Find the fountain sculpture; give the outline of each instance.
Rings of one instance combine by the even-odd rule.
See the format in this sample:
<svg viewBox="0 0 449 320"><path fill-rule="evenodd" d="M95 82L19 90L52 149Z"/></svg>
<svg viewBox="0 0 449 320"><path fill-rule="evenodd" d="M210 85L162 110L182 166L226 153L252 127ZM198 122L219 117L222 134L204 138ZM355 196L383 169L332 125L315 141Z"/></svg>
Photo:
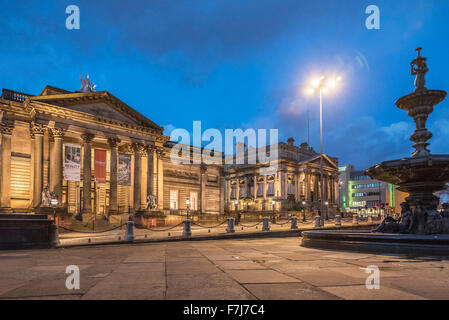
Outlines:
<svg viewBox="0 0 449 320"><path fill-rule="evenodd" d="M402 209L401 217L397 220L389 216L373 231L366 230L365 226L355 227L350 227L345 230L323 230L303 231L301 237L301 246L315 248L363 252L399 253L413 256L432 255L449 256L449 203L444 203L442 213L437 211L439 201L434 193L445 189L449 178L449 155L433 155L428 149L428 140L433 136L426 128L426 122L434 107L446 97L446 92L441 90L428 90L425 86L425 75L429 70L426 64L426 58L421 56L421 48L417 48L418 56L411 62L411 74L416 76L414 92L403 97L396 101L396 106L407 111L416 123L416 129L409 139L414 142L415 152L408 158L382 162L367 169L366 174L375 179L387 182L396 185L398 189L410 194L401 205Z"/></svg>
<svg viewBox="0 0 449 320"><path fill-rule="evenodd" d="M394 184L399 190L410 194L402 206L402 216L407 218L407 227L403 228L404 220L397 221L389 217L374 231L379 232L416 234L449 234L449 211L445 210L442 214L437 211L439 200L433 193L446 188L446 184L449 180L449 155L434 155L427 149L429 145L428 141L433 135L426 129L426 122L434 107L446 97L446 92L441 90L430 90L425 87L425 75L429 70L426 64L426 58L421 56L421 48L416 49L418 55L411 63L411 74L416 75L414 92L399 99L395 102L397 107L406 111L411 118L415 121L416 129L409 139L414 142L415 151L410 157L401 159L383 162L367 169L366 174L372 178Z"/></svg>

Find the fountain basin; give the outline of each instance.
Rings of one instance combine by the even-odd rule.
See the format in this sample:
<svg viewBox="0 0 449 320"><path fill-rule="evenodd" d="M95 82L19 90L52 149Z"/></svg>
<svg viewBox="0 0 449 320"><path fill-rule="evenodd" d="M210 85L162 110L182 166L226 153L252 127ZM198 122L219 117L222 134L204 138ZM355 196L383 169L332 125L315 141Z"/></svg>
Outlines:
<svg viewBox="0 0 449 320"><path fill-rule="evenodd" d="M406 192L412 195L416 193L425 193L431 195L435 192L446 188L446 182L449 181L449 155L434 155L430 154L424 157L408 158L381 162L381 163L371 167L366 170L366 174L378 180L385 181L396 185L400 191Z"/></svg>
<svg viewBox="0 0 449 320"><path fill-rule="evenodd" d="M361 232L327 231L306 231L302 232L302 241L301 246L311 248L351 251L383 254L388 253L399 254L403 254L415 256L423 255L428 256L445 256L449 254L449 235L426 235L404 234L395 234L379 233Z"/></svg>
<svg viewBox="0 0 449 320"><path fill-rule="evenodd" d="M429 112L424 112L429 114L433 111L433 107L439 103L445 98L447 93L442 90L426 90L419 90L402 97L395 102L395 104L398 108L411 112L410 116L414 116L413 111L417 108L419 108L415 111L424 111L423 107L424 108L429 108Z"/></svg>

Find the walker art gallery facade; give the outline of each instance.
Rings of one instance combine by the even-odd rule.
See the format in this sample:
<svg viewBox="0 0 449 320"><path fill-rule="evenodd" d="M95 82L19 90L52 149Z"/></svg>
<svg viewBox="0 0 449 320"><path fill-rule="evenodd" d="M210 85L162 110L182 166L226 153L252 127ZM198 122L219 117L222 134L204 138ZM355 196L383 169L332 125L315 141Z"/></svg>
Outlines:
<svg viewBox="0 0 449 320"><path fill-rule="evenodd" d="M294 203L306 201L312 206L318 203L321 188L318 171L319 155L304 143L301 147L294 146L292 141L280 144L278 173L262 176L257 173L259 164L227 168L223 165L185 164L175 164L170 159L170 151L173 145L163 133L163 129L106 91L95 92L86 78L82 80L81 91L72 92L49 86L45 87L39 95L34 96L3 89L0 101L1 139L0 156L0 213L12 214L17 213L28 214L42 211L43 207L48 207L48 195L57 200L56 209L60 212L77 215L103 214L108 216L133 213L145 210L149 195L155 195L158 209L166 213L187 211L187 201L190 211L206 214L220 214L228 210L270 211L274 209L285 210ZM338 199L338 160L325 156L325 199L331 207L335 207Z"/></svg>

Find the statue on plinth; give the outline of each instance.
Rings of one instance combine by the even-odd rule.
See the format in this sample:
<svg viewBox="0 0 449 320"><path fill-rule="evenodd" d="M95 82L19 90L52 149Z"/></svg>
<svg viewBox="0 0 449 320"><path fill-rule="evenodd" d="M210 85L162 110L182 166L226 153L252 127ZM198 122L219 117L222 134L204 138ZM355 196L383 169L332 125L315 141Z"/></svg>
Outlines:
<svg viewBox="0 0 449 320"><path fill-rule="evenodd" d="M50 190L49 192L49 188L48 183L44 188L42 192L42 196L41 207L50 207L51 205L51 200L52 198Z"/></svg>
<svg viewBox="0 0 449 320"><path fill-rule="evenodd" d="M147 201L145 209L145 211L150 210L158 209L157 208L157 197L152 194L151 194L147 196Z"/></svg>

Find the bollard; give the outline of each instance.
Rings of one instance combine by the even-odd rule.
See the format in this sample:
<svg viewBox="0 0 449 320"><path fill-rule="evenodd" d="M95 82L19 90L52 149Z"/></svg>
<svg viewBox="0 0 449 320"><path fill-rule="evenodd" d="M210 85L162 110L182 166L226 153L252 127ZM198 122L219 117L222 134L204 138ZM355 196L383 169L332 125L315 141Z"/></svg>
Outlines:
<svg viewBox="0 0 449 320"><path fill-rule="evenodd" d="M263 226L262 231L270 231L269 223L269 219L268 217L264 217L263 220Z"/></svg>
<svg viewBox="0 0 449 320"><path fill-rule="evenodd" d="M354 225L358 225L359 223L359 218L357 214L353 215L353 223Z"/></svg>
<svg viewBox="0 0 449 320"><path fill-rule="evenodd" d="M235 232L234 227L234 218L228 218L228 227L226 228L226 232L229 233L233 233Z"/></svg>
<svg viewBox="0 0 449 320"><path fill-rule="evenodd" d="M190 236L192 235L191 228L191 221L189 219L185 219L184 222L184 227L182 235L185 236Z"/></svg>
<svg viewBox="0 0 449 320"><path fill-rule="evenodd" d="M336 218L335 226L336 224L336 226L340 226L342 225L341 220L341 215L337 215Z"/></svg>
<svg viewBox="0 0 449 320"><path fill-rule="evenodd" d="M297 217L295 216L292 217L291 225L291 229L298 229L297 221Z"/></svg>
<svg viewBox="0 0 449 320"><path fill-rule="evenodd" d="M50 226L50 244L52 248L56 248L59 244L59 235L58 226L54 223L53 222Z"/></svg>
<svg viewBox="0 0 449 320"><path fill-rule="evenodd" d="M126 228L125 239L126 242L133 242L134 240L134 223L131 217L129 217L129 219L126 224Z"/></svg>
<svg viewBox="0 0 449 320"><path fill-rule="evenodd" d="M321 218L320 216L316 216L315 219L315 228L320 228L321 226Z"/></svg>

